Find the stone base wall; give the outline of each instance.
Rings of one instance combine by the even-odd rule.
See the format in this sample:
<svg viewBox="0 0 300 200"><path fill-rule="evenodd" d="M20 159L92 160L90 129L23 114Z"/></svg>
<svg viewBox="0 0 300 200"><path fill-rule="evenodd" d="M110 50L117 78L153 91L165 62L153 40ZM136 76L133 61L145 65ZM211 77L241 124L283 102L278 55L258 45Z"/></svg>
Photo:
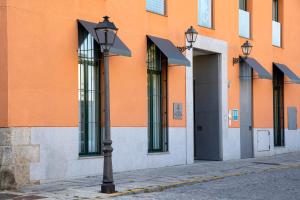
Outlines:
<svg viewBox="0 0 300 200"><path fill-rule="evenodd" d="M30 164L32 163L39 162L40 153L40 149L39 145L31 145L31 128L0 128L0 189L12 189L21 186L31 184L30 179Z"/></svg>

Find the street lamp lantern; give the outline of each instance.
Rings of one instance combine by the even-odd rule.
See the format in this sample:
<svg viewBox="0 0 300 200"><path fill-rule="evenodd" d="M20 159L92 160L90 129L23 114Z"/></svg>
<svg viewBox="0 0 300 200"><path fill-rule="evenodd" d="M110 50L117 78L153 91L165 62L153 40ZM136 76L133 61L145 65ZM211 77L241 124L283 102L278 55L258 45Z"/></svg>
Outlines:
<svg viewBox="0 0 300 200"><path fill-rule="evenodd" d="M192 27L194 26L190 26L190 27L185 33L187 41L190 43L190 44L191 49L194 42L195 44L198 34L198 32Z"/></svg>
<svg viewBox="0 0 300 200"><path fill-rule="evenodd" d="M104 20L103 21L98 23L95 28L96 35L100 45L102 51L104 52L106 49L108 52L113 45L114 44L118 29L113 22L110 22L108 16L103 16Z"/></svg>
<svg viewBox="0 0 300 200"><path fill-rule="evenodd" d="M101 186L101 193L115 193L115 187L113 178L112 157L112 150L113 152L112 144L110 126L110 93L109 70L109 53L110 49L114 44L116 36L118 29L113 23L109 21L109 16L104 16L103 22L99 22L94 29L95 29L96 36L100 45L101 52L103 52L104 68L104 78L105 90L104 94L105 98L104 97L105 107L105 127L104 131L103 150L104 161L103 166L103 178Z"/></svg>
<svg viewBox="0 0 300 200"><path fill-rule="evenodd" d="M190 27L185 33L185 35L187 42L191 45L182 47L177 47L180 52L183 52L188 49L189 50L193 47L193 43L195 43L198 35L198 32L192 27L194 26L190 26Z"/></svg>
<svg viewBox="0 0 300 200"><path fill-rule="evenodd" d="M251 53L253 47L251 43L247 40L243 45L241 45L242 52L245 59L247 59L247 58ZM239 58L233 58L233 65L241 62L241 57L237 57Z"/></svg>
<svg viewBox="0 0 300 200"><path fill-rule="evenodd" d="M245 57L246 58L250 55L252 48L253 47L249 41L248 40L241 46L243 54Z"/></svg>

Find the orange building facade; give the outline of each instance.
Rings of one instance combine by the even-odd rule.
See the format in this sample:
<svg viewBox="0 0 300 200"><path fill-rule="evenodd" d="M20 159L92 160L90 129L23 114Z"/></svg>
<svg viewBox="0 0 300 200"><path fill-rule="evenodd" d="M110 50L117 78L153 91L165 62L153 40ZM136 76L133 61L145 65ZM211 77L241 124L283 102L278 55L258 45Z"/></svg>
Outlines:
<svg viewBox="0 0 300 200"><path fill-rule="evenodd" d="M300 88L298 80L300 75L300 27L297 20L300 16L300 2L296 0L261 1L257 0L240 1L236 0L189 0L163 1L164 8L157 6L160 1L155 1L154 6L147 5L151 1L141 0L63 0L0 0L0 128L0 155L4 161L0 169L11 174L19 185L66 178L101 174L103 158L101 154L101 114L103 108L95 107L93 116L98 115L98 127L93 125L93 134L86 133L86 139L80 135L88 129L81 128L82 110L80 96L80 68L80 48L83 43L80 39L80 31L92 40L93 48L98 47L91 34L78 20L96 23L107 14L119 29L117 36L130 52L126 55L110 56L110 78L111 120L113 147L113 166L115 171L122 171L192 163L196 160L227 160L261 156L300 150L300 131L297 126L300 122L300 117L297 113L300 109ZM173 47L189 45L184 34L191 25L198 31L197 41L193 44L193 48L181 53L190 66L172 62L167 50L160 46L160 42L167 41L172 43ZM149 91L156 91L155 78L152 83L149 57L152 46L161 57L159 74L167 79L161 79L162 98L159 109L155 103L151 104ZM243 57L241 46L248 40L254 46L248 58ZM99 149L89 154L90 148L95 139ZM155 123L161 123L161 129L155 131ZM233 59L240 56L239 63L233 64ZM157 114L157 107L166 119ZM151 36L158 38L158 42L151 40ZM101 106L101 93L97 102ZM104 90L101 85L98 92ZM100 69L93 74L101 73ZM96 65L102 66L101 61Z"/></svg>

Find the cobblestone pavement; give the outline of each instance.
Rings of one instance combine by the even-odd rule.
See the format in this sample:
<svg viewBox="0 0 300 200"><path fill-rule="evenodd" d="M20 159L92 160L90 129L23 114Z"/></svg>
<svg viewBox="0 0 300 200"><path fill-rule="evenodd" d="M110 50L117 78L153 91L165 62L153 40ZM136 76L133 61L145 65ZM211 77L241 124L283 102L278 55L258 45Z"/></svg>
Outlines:
<svg viewBox="0 0 300 200"><path fill-rule="evenodd" d="M269 199L263 198L264 192L276 195L275 191L279 191L279 194L273 198L281 197L282 190L281 186L286 186L284 191L290 191L294 193L295 197L300 197L299 192L300 190L299 180L300 176L300 152L261 158L219 162L197 162L192 165L178 166L118 173L114 174L116 186L118 193L111 195L103 194L99 193L101 180L101 176L88 177L55 182L22 188L17 191L13 192L4 191L0 193L0 199L43 199L60 199L64 200L117 198L118 199L139 199L143 197L150 199L175 199L182 194L182 199L243 199L249 197L256 199ZM272 188L267 187L268 182L274 183ZM298 187L299 191L295 191L294 187ZM290 198L284 198L289 200L294 198L290 196ZM235 195L238 190L242 192ZM184 191L188 191L184 197ZM283 178L287 182L281 181ZM238 196L243 194L247 196ZM155 193L162 190L163 192ZM197 192L198 190L204 193Z"/></svg>
<svg viewBox="0 0 300 200"><path fill-rule="evenodd" d="M233 176L218 180L194 184L165 190L161 192L147 193L143 193L135 195L123 196L112 198L112 200L137 200L141 199L146 200L198 200L239 200L243 199L258 200L266 200L270 199L275 200L300 200L300 167L298 168L286 168L269 171L265 171L257 173L252 173L240 176Z"/></svg>

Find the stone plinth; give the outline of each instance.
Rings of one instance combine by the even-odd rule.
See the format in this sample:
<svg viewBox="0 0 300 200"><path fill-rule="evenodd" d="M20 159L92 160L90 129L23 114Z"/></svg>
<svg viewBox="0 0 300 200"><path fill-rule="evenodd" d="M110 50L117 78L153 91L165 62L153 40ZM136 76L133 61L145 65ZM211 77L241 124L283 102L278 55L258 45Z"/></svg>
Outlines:
<svg viewBox="0 0 300 200"><path fill-rule="evenodd" d="M1 128L0 131L0 190L9 189L13 189L19 186L22 186L30 184L30 164L35 162L39 162L40 153L40 149L39 145L31 145L31 128Z"/></svg>

